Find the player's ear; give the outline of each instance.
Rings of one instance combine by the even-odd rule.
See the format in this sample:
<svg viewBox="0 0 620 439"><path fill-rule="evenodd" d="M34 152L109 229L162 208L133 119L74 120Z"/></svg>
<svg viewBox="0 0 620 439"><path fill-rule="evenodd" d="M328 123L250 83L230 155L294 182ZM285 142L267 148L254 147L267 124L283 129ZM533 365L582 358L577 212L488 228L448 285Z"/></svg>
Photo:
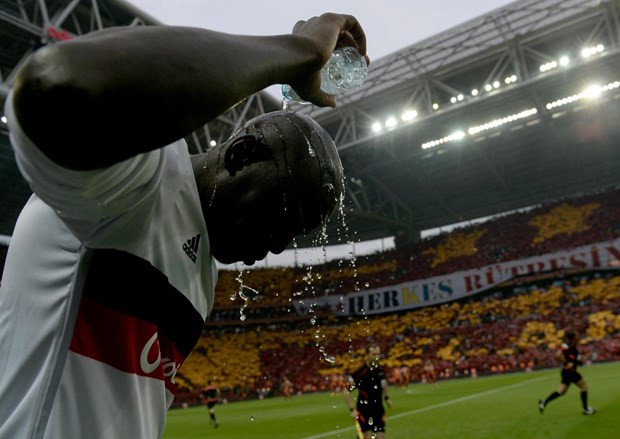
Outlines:
<svg viewBox="0 0 620 439"><path fill-rule="evenodd" d="M267 160L272 157L268 147L256 136L250 135L244 135L234 140L226 149L224 160L224 167L232 177L239 171L245 167L255 162Z"/></svg>

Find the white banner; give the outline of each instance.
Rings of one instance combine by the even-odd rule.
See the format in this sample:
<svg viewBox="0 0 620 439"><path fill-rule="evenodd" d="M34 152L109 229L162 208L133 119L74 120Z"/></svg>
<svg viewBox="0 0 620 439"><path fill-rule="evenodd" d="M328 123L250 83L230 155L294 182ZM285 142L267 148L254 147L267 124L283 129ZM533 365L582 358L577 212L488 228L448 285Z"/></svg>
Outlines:
<svg viewBox="0 0 620 439"><path fill-rule="evenodd" d="M369 289L344 295L344 302L333 297L325 298L324 303L341 302L344 307L344 315L363 314L375 314L400 311L444 303L464 298L481 292L520 276L564 269L620 269L620 238L612 241L602 242L565 251L497 264L465 271L373 289Z"/></svg>

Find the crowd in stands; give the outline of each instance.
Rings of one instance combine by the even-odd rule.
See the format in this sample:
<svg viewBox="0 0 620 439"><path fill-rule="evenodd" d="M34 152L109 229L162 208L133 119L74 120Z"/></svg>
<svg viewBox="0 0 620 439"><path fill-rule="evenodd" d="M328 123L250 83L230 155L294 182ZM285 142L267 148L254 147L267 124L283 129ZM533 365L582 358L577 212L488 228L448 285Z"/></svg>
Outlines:
<svg viewBox="0 0 620 439"><path fill-rule="evenodd" d="M560 200L522 212L514 213L430 237L415 244L397 245L396 249L356 258L356 264L333 261L311 267L281 268L260 268L237 272L229 270L221 270L216 288L215 308L239 321L239 310L245 303L237 292L245 286L250 286L257 294L250 295L248 309L259 306L272 306L272 315L279 320L285 315L294 320L302 307L298 306L304 299L305 309L309 309L313 297L325 295L339 296L366 288L374 288L443 275L451 273L573 248L593 243L615 239L620 235L620 189L610 189L603 192ZM270 309L262 309L260 315L262 321L270 316ZM209 324L220 326L223 320L220 313L218 320Z"/></svg>
<svg viewBox="0 0 620 439"><path fill-rule="evenodd" d="M228 400L262 397L266 395L281 395L280 382L284 375L290 379L296 392L337 391L344 385L343 376L357 366L363 357L363 350L369 338L379 343L385 356L383 363L389 373L389 381L397 386L426 380L424 365L432 362L440 379L552 367L558 366L557 352L566 329L576 330L585 337L581 349L588 361L620 360L620 273L613 271L575 274L562 279L545 279L525 285L506 287L471 299L389 315L327 319L299 322L294 326L260 325L230 328L206 328L197 351L191 354L177 376L177 383L184 392L181 401L192 401L196 392L207 379L215 379Z"/></svg>
<svg viewBox="0 0 620 439"><path fill-rule="evenodd" d="M433 365L439 379L557 366L556 351L567 327L585 336L581 350L590 361L620 360L620 273L614 270L573 273L549 273L481 293L467 300L387 315L346 317L338 313L338 309L313 306L312 297L328 295L340 296L364 288L376 288L569 249L602 241L617 239L620 235L620 188L595 194L565 199L430 237L414 244L397 243L396 249L358 258L355 264L333 261L311 267L261 268L239 271L220 270L214 308L197 347L175 376L180 392L176 404L196 403L199 391L210 379L220 387L225 398L235 400L281 394L284 377L290 380L296 392L334 391L344 387L343 375L359 364L365 344L371 339L380 343L391 383L400 385L427 380L428 364ZM0 246L2 264L6 250Z"/></svg>

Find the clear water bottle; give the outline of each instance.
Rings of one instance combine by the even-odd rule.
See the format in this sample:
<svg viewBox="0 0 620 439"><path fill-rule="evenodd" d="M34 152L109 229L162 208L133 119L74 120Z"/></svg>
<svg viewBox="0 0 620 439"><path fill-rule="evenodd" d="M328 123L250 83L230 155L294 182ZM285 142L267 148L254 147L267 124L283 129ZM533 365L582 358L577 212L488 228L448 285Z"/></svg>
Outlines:
<svg viewBox="0 0 620 439"><path fill-rule="evenodd" d="M355 89L360 86L365 82L368 73L367 64L365 58L353 47L346 46L337 49L333 52L328 61L321 70L321 90L328 94L335 95L345 90ZM282 87L282 93L285 103L293 101L298 103L305 104L310 102L303 101L290 85L284 84Z"/></svg>

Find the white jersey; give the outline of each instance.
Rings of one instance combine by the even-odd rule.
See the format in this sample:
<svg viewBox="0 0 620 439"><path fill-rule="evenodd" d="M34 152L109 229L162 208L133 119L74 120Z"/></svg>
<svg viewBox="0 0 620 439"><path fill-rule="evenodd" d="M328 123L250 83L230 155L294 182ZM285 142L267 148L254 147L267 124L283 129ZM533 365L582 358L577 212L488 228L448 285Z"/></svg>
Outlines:
<svg viewBox="0 0 620 439"><path fill-rule="evenodd" d="M152 439L162 436L166 413L174 398L176 373L198 339L212 304L216 273L188 150L182 141L101 170L71 171L52 162L26 137L13 114L11 94L5 105L11 140L19 168L35 193L20 214L9 249L0 291L0 439L96 439L111 438Z"/></svg>

